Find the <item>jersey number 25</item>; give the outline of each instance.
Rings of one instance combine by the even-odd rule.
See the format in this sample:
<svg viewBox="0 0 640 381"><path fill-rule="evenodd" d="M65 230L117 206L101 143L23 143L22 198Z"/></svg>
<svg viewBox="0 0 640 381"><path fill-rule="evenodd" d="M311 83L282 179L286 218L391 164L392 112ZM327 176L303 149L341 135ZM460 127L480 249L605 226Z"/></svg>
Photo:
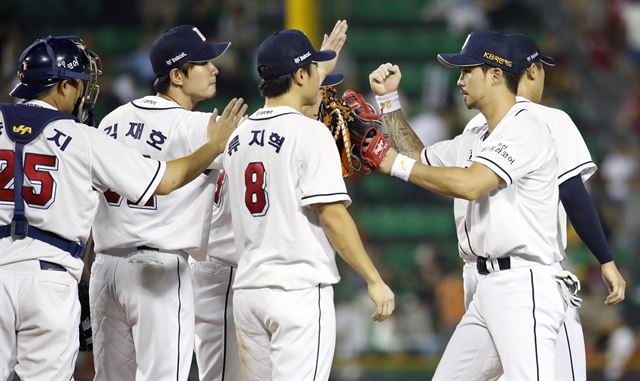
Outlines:
<svg viewBox="0 0 640 381"><path fill-rule="evenodd" d="M33 186L24 185L22 191L24 200L30 207L43 208L49 207L55 198L56 183L50 172L58 170L58 164L56 156L31 153L26 153L23 165L25 176ZM15 153L9 150L0 150L0 202L5 203L14 202L14 190L10 188L14 181Z"/></svg>

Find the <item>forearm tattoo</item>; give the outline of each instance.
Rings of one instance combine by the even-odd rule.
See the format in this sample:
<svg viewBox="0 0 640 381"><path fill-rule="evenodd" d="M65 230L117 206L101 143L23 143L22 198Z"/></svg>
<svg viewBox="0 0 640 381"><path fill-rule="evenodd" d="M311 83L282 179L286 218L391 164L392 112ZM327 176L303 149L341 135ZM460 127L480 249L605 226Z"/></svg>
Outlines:
<svg viewBox="0 0 640 381"><path fill-rule="evenodd" d="M382 118L387 131L382 130L383 134L388 134L393 146L399 153L410 156L416 153L419 154L424 147L423 144L407 122L401 110L397 110L383 115Z"/></svg>

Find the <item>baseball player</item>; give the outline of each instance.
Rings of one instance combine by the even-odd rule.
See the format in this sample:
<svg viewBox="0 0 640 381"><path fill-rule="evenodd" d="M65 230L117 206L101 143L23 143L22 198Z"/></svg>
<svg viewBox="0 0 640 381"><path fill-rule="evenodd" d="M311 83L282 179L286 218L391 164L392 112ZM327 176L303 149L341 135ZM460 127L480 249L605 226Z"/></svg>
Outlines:
<svg viewBox="0 0 640 381"><path fill-rule="evenodd" d="M202 259L206 253L210 229L215 177L206 170L190 184L168 196L152 198L144 205L132 205L111 189L101 197L93 228L96 256L92 269L90 300L92 312L96 380L152 380L171 379L186 380L190 369L194 342L194 307L191 272L187 259L189 254ZM191 111L199 102L215 95L218 70L212 61L228 50L229 42L208 43L197 27L182 25L164 31L152 44L150 58L156 78L154 85L157 94L132 101L114 110L101 121L99 130L148 157L158 160L168 160L194 152L206 136L206 124L212 114ZM239 115L244 114L247 105L242 105Z"/></svg>
<svg viewBox="0 0 640 381"><path fill-rule="evenodd" d="M464 212L465 235L459 243L460 248L476 258L478 277L477 290L466 312L447 346L487 341L498 353L507 379L553 379L555 375L555 344L567 307L560 288L552 276L558 272L554 266L563 257L557 242L557 225L548 221L556 221L558 212L557 162L555 146L547 126L538 116L515 100L519 74L525 69L519 60L514 44L499 32L473 32L467 37L460 54L442 54L437 57L444 65L460 68L461 73L457 83L467 107L478 109L488 120L487 124L447 142L447 149L454 155L464 155L465 166L432 167L390 150L381 164L380 170L435 192L469 201ZM410 152L419 151L420 143L404 130L393 129L401 115L390 112L398 109L397 99L390 96L380 100L391 132L399 142L411 141ZM437 371L434 379L471 379L485 372L485 364L458 358L449 365L453 369L442 378ZM379 94L385 94L385 79L395 67L391 65L371 76L371 81Z"/></svg>
<svg viewBox="0 0 640 381"><path fill-rule="evenodd" d="M605 304L616 304L624 298L625 282L616 267L609 249L604 238L600 222L583 184L595 171L596 167L579 132L567 114L559 110L538 105L530 102L540 102L544 85L544 70L541 64L554 65L553 59L543 55L531 39L523 35L511 35L507 36L515 43L526 68L519 81L517 102L521 103L540 116L549 126L557 150L559 166L559 174L558 179L561 205L558 222L561 233L559 237L563 250L566 246L566 216L563 205L567 208L571 220L579 234L602 265L603 278L612 293L606 299ZM583 336L577 309L572 307L568 309L568 314L558 337L556 348L556 377L560 380L586 380L586 368ZM457 158L452 152L447 151L448 141L429 146L421 157L419 151L412 154L421 158L423 163L435 166L458 166L463 167L467 165L468 154L459 149ZM475 257L467 255L462 249L459 254L465 262L463 274L464 279L465 307L469 305L475 291L478 279ZM481 351L487 359L486 372L468 376L483 380L496 378L503 372L496 353L490 353L490 348ZM462 242L465 238L465 212L469 201L455 198L454 203L454 211L458 234L458 239ZM443 362L447 359L454 361L466 357L466 348L453 348L449 346L439 368L439 373L444 379L457 376L443 373L449 368ZM385 90L396 88L400 78L400 71L393 68L384 82ZM486 124L486 118L479 114L466 125L465 133ZM372 76L379 76L380 72L374 72ZM385 70L382 66L379 70ZM475 361L483 361L479 358Z"/></svg>
<svg viewBox="0 0 640 381"><path fill-rule="evenodd" d="M233 120L239 108L234 101L217 122L212 118L208 126L209 134L205 144L191 155L170 161L160 161L143 157L137 152L76 121L76 117L86 118L98 95L97 77L100 72L100 60L78 37L49 37L36 41L22 52L17 64L20 83L10 92L13 97L26 100L22 105L1 105L0 122L0 180L4 182L0 196L0 244L2 248L0 265L0 380L11 380L14 372L23 380L71 380L78 349L78 326L80 316L77 285L82 269L82 253L98 203L96 189L103 191L112 188L135 205L144 205L156 194L167 194L191 181L208 166L222 150L225 141L237 123Z"/></svg>
<svg viewBox="0 0 640 381"><path fill-rule="evenodd" d="M262 42L256 52L261 94L266 98L264 107L252 114L229 140L223 163L229 180L229 190L236 249L240 255L234 286L235 293L234 310L243 380L328 380L335 343L335 319L332 284L339 281L334 252L334 248L367 282L370 296L376 307L373 317L377 322L386 319L394 309L394 296L382 279L363 248L354 223L346 209L350 201L341 173L341 163L333 138L324 125L301 114L301 108L316 103L322 76L318 71L317 62L331 62L337 56L333 50L315 50L306 36L298 30L285 30L271 35Z"/></svg>
<svg viewBox="0 0 640 381"><path fill-rule="evenodd" d="M190 260L192 268L195 314L195 351L200 381L223 380L240 380L241 376L235 325L233 318L233 304L234 292L232 287L240 254L235 249L230 207L228 178L223 170L218 174L213 198L214 202L206 261ZM342 81L343 76L339 74L329 74L323 82L321 86L335 86ZM309 108L305 115L313 119L317 119L318 102Z"/></svg>

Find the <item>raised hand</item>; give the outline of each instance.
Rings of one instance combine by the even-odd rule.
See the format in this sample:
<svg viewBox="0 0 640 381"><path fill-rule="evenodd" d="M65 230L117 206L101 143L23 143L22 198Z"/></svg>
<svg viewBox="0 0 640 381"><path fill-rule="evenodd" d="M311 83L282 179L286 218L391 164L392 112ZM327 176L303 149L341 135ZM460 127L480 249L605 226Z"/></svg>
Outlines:
<svg viewBox="0 0 640 381"><path fill-rule="evenodd" d="M348 28L346 20L338 20L330 34L324 34L323 41L320 50L332 50L336 52L336 56L333 60L321 62L318 62L318 70L322 80L327 75L332 72L336 65L339 54L346 40L346 32Z"/></svg>
<svg viewBox="0 0 640 381"><path fill-rule="evenodd" d="M399 66L390 63L386 63L381 65L369 75L369 81L371 89L377 96L385 95L397 91L398 89L401 78L401 72Z"/></svg>

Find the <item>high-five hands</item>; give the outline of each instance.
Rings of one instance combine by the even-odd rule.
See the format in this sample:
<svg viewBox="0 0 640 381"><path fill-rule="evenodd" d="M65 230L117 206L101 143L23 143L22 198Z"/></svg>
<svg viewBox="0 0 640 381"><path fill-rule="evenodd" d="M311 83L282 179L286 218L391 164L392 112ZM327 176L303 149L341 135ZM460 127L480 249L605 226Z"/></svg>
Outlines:
<svg viewBox="0 0 640 381"><path fill-rule="evenodd" d="M399 66L390 63L386 63L381 65L369 74L369 81L371 89L377 96L382 96L397 91L401 80L401 72Z"/></svg>

